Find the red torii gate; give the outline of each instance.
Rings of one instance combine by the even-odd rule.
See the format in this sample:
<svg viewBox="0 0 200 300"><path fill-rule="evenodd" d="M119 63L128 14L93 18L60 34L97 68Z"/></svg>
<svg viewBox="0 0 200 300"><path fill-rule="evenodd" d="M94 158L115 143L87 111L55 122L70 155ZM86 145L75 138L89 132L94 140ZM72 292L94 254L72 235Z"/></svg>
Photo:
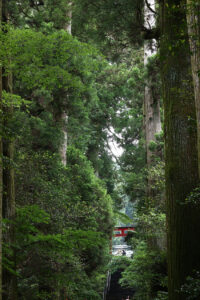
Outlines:
<svg viewBox="0 0 200 300"><path fill-rule="evenodd" d="M123 237L127 236L129 230L130 231L135 231L135 227L115 227L114 230L114 237Z"/></svg>

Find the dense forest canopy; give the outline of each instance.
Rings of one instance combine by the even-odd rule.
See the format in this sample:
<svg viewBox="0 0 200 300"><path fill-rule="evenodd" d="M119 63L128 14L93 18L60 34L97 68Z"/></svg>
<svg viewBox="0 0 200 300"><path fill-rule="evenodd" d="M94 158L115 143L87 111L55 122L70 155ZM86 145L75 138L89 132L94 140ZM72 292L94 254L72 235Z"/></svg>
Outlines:
<svg viewBox="0 0 200 300"><path fill-rule="evenodd" d="M0 214L0 300L63 300L122 299L125 295L111 293L109 280L120 274L118 285L124 293L134 293L134 299L144 300L163 299L175 300L200 299L200 263L200 208L199 204L200 134L200 0L36 0L0 0ZM112 255L112 239L114 226L134 226L134 231L119 241L134 251L131 257ZM121 155L117 155L116 149L120 149Z"/></svg>

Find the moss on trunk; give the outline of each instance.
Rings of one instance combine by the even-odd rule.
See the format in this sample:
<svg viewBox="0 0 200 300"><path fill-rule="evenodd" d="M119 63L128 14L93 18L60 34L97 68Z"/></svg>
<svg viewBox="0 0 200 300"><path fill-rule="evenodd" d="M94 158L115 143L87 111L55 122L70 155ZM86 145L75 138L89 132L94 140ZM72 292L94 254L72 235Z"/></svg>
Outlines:
<svg viewBox="0 0 200 300"><path fill-rule="evenodd" d="M186 16L184 9L184 2L179 0L164 0L162 8L162 40L161 44L162 70L162 76L165 118L165 149L166 171L166 188L167 210L168 251L169 300L181 300L186 299L179 291L187 276L191 274L193 270L200 270L200 225L199 221L200 217L200 203L187 203L186 198L197 185L199 180L198 175L197 142L195 104L191 73L189 43L187 36Z"/></svg>
<svg viewBox="0 0 200 300"><path fill-rule="evenodd" d="M196 110L197 128L197 137L198 155L198 159L199 177L200 175L200 80L199 76L200 66L200 0L187 0L187 23L189 39L191 55L191 61L193 80L194 87L195 101Z"/></svg>

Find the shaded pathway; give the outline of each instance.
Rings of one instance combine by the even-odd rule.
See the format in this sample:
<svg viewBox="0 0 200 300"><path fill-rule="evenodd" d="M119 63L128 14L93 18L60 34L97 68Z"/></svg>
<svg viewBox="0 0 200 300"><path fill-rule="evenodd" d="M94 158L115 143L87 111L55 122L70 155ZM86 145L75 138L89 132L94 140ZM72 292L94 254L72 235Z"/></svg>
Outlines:
<svg viewBox="0 0 200 300"><path fill-rule="evenodd" d="M108 290L106 295L104 298L104 300L120 300L124 299L124 300L128 298L129 295L131 299L135 292L133 289L129 288L122 288L119 283L118 284L120 277L121 279L121 274L122 270L117 270L116 272L112 274L110 279L109 290Z"/></svg>

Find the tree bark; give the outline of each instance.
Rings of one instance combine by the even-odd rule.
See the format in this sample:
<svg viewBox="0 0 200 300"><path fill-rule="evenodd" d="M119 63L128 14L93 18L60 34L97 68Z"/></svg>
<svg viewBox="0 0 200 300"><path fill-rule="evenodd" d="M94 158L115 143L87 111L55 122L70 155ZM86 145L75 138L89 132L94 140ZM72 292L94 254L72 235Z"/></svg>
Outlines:
<svg viewBox="0 0 200 300"><path fill-rule="evenodd" d="M71 36L72 32L72 4L74 3L70 2L68 4L68 9L66 17L67 21L64 28Z"/></svg>
<svg viewBox="0 0 200 300"><path fill-rule="evenodd" d="M198 161L199 177L200 175L200 79L199 75L200 69L200 1L198 0L187 0L187 22L189 39L191 55L191 61L193 80L194 87L195 101L196 108L197 130L197 139L198 157Z"/></svg>
<svg viewBox="0 0 200 300"><path fill-rule="evenodd" d="M156 151L152 151L149 147L151 142L156 140L155 134L161 131L160 105L160 95L153 92L153 84L155 84L155 75L148 72L147 78L145 83L144 102L144 125L145 131L146 153L146 158L147 168L149 171L155 163L153 157L157 155ZM144 26L150 30L155 27L155 14L152 12L155 11L155 0L148 0L148 2L145 0L144 3ZM154 208L160 204L156 203L156 195L155 191L152 187L153 181L150 171L147 177L146 202L146 207L149 208L153 207ZM144 40L144 67L147 68L148 67L149 59L150 58L157 53L157 45L155 40ZM150 248L164 248L164 240L157 237L152 237L148 239L148 243ZM163 199L158 199L161 201Z"/></svg>
<svg viewBox="0 0 200 300"><path fill-rule="evenodd" d="M63 165L66 166L67 162L67 152L68 134L67 128L68 120L68 114L66 108L60 115L60 119L62 126L63 140L60 147L59 152L60 152L61 160ZM69 3L68 4L68 9L69 7L66 17L67 20L64 28L71 36L72 17L72 2L71 2Z"/></svg>
<svg viewBox="0 0 200 300"><path fill-rule="evenodd" d="M180 291L181 286L185 283L186 277L192 274L193 270L200 270L200 225L199 221L200 217L200 203L186 200L189 195L199 183L198 171L197 142L196 121L194 91L192 83L189 42L187 36L186 17L182 0L164 0L162 4L161 21L162 29L161 52L161 65L164 105L165 133L166 191L167 208L168 252L168 278L169 300L182 300L187 298Z"/></svg>
<svg viewBox="0 0 200 300"><path fill-rule="evenodd" d="M152 141L156 143L156 134L160 133L162 129L161 124L160 104L161 92L159 91L159 87L160 86L155 87L155 82L158 86L159 82L156 83L155 81L157 77L158 68L155 64L155 60L153 66L151 66L151 73L148 68L149 59L153 56L157 54L157 41L154 39L150 40L144 40L144 68L145 66L147 76L146 76L144 96L144 126L145 132L146 154L146 164L148 173L147 176L146 199L146 209L155 209L158 211L162 205L164 207L165 200L163 194L155 190L155 179L152 178L151 170L153 166L155 166L157 161L156 158L161 156L156 149L154 150L150 149L150 145ZM156 25L155 16L155 8L156 0L144 0L144 26L150 30L154 29ZM162 237L156 231L152 237L152 235L148 236L148 240L147 240L149 251L155 250L160 251L166 250L166 234L163 233ZM152 295L148 295L149 298L152 298Z"/></svg>
<svg viewBox="0 0 200 300"><path fill-rule="evenodd" d="M63 165L66 166L67 162L67 152L68 136L67 125L68 121L68 117L66 111L65 111L61 113L59 118L61 122L62 126L63 139L59 150L61 159Z"/></svg>
<svg viewBox="0 0 200 300"><path fill-rule="evenodd" d="M152 87L153 76L148 76L145 84L144 105L144 124L145 130L146 150L147 166L150 167L152 163L152 152L149 148L150 142L155 140L155 134L161 132L160 105L160 98L158 97L155 98L153 94ZM144 7L144 26L150 29L155 28L155 17L153 12L155 9L155 0L148 0L148 7L145 0ZM157 46L155 40L146 40L144 43L144 66L147 67L148 61L149 58L157 53Z"/></svg>
<svg viewBox="0 0 200 300"><path fill-rule="evenodd" d="M61 121L62 126L63 140L62 142L59 150L61 158L62 163L65 167L67 164L67 155L68 137L68 131L67 127L68 121L68 115L66 107L65 110L61 112L60 116L59 117L59 121ZM72 2L69 2L68 5L68 11L66 17L67 20L65 25L64 28L70 35L72 34L71 30L72 24ZM61 296L61 292L59 286L56 290L57 293L56 298L59 300ZM67 294L66 288L64 288L63 291L64 294Z"/></svg>

